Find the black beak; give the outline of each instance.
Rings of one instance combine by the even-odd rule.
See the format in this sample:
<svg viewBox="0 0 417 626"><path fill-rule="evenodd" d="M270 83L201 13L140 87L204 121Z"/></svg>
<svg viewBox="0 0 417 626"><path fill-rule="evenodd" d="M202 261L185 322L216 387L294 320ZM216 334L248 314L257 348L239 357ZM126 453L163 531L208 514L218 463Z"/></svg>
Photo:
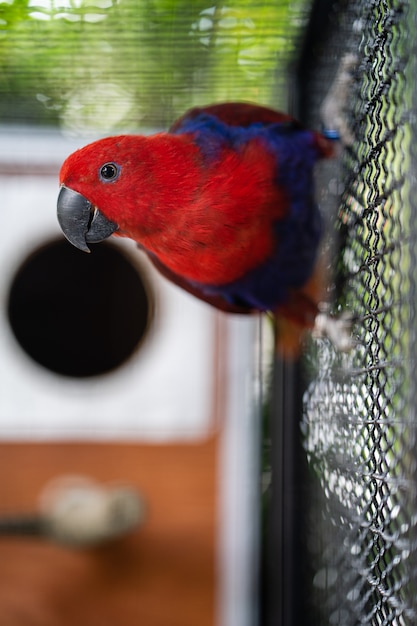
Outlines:
<svg viewBox="0 0 417 626"><path fill-rule="evenodd" d="M109 220L82 195L62 185L58 198L57 207L58 221L65 236L72 244L81 250L87 252L91 252L87 243L97 243L107 238L117 230L118 225Z"/></svg>

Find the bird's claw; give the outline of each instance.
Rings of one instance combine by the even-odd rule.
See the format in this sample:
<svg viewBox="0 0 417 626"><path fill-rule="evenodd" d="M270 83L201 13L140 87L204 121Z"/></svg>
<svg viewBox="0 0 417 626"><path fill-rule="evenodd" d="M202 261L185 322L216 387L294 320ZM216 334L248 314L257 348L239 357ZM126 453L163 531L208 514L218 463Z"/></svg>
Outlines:
<svg viewBox="0 0 417 626"><path fill-rule="evenodd" d="M343 313L338 316L332 316L324 312L322 312L317 315L312 333L313 338L328 338L339 352L349 352L359 343L352 337L352 328L354 321L354 317L348 313Z"/></svg>
<svg viewBox="0 0 417 626"><path fill-rule="evenodd" d="M354 143L355 137L348 123L346 113L347 102L350 94L350 89L353 79L353 71L357 65L358 59L355 54L349 53L343 56L340 62L336 75L328 93L321 107L321 117L325 129L325 133L331 134L336 133L343 145L350 146Z"/></svg>

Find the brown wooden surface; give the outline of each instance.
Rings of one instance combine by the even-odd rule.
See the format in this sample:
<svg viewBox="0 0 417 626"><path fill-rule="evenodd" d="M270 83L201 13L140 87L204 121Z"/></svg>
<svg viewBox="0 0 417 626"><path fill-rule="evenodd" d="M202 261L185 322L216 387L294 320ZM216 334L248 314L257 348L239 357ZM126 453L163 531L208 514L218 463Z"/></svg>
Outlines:
<svg viewBox="0 0 417 626"><path fill-rule="evenodd" d="M39 493L50 479L63 474L83 474L104 482L115 481L135 486L144 496L148 505L147 519L141 529L117 543L104 547L86 550L75 550L53 545L40 540L0 538L0 626L215 626L215 521L217 517L215 500L217 436L204 442L180 445L142 445L67 443L0 443L0 515L33 510Z"/></svg>

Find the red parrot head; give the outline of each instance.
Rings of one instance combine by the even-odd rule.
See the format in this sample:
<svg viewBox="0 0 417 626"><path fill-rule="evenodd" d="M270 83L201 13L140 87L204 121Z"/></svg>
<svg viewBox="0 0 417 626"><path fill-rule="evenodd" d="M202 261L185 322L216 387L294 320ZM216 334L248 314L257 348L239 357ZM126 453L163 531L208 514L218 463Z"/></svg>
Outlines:
<svg viewBox="0 0 417 626"><path fill-rule="evenodd" d="M57 207L58 219L63 232L69 241L78 248L89 253L88 244L102 241L118 230L119 224L97 207L107 207L112 203L111 199L120 195L116 186L126 168L126 149L123 155L123 167L120 150L124 137L100 140L88 145L69 156L61 167L60 176L61 189L59 194Z"/></svg>
<svg viewBox="0 0 417 626"><path fill-rule="evenodd" d="M180 204L174 190L178 188L174 179L180 175L178 161L190 171L195 164L183 154L184 142L183 138L170 136L161 133L150 137L135 135L124 135L105 138L92 143L71 154L62 165L60 173L60 190L57 207L58 219L63 232L69 241L81 250L89 252L88 244L101 241L113 234L135 238L135 235L150 235L160 230L162 221L157 207L164 207L165 214ZM190 145L186 153L190 155ZM135 229L143 231L136 234ZM184 197L184 185L181 192Z"/></svg>

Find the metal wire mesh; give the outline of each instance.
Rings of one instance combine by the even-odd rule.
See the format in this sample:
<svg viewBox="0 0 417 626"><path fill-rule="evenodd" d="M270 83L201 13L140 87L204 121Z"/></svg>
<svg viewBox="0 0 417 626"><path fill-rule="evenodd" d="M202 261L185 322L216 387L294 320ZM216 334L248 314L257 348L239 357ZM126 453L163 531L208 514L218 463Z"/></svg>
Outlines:
<svg viewBox="0 0 417 626"><path fill-rule="evenodd" d="M417 623L416 600L417 504L416 493L416 284L417 206L416 181L416 62L415 57L416 7L414 1L361 0L348 3L333 3L328 32L313 49L315 66L301 96L311 121L317 120L319 107L336 66L345 52L355 52L357 60L349 105L351 127L356 138L353 146L345 151L341 172L335 167L323 174L328 184L322 201L326 211L331 213L343 182L342 202L336 225L341 238L334 297L334 311L349 310L357 317L353 332L359 343L350 354L338 354L326 340L312 344L306 363L310 381L304 396L303 435L305 449L317 486L310 500L308 545L314 569L312 593L323 624L352 625L356 624L401 625Z"/></svg>

